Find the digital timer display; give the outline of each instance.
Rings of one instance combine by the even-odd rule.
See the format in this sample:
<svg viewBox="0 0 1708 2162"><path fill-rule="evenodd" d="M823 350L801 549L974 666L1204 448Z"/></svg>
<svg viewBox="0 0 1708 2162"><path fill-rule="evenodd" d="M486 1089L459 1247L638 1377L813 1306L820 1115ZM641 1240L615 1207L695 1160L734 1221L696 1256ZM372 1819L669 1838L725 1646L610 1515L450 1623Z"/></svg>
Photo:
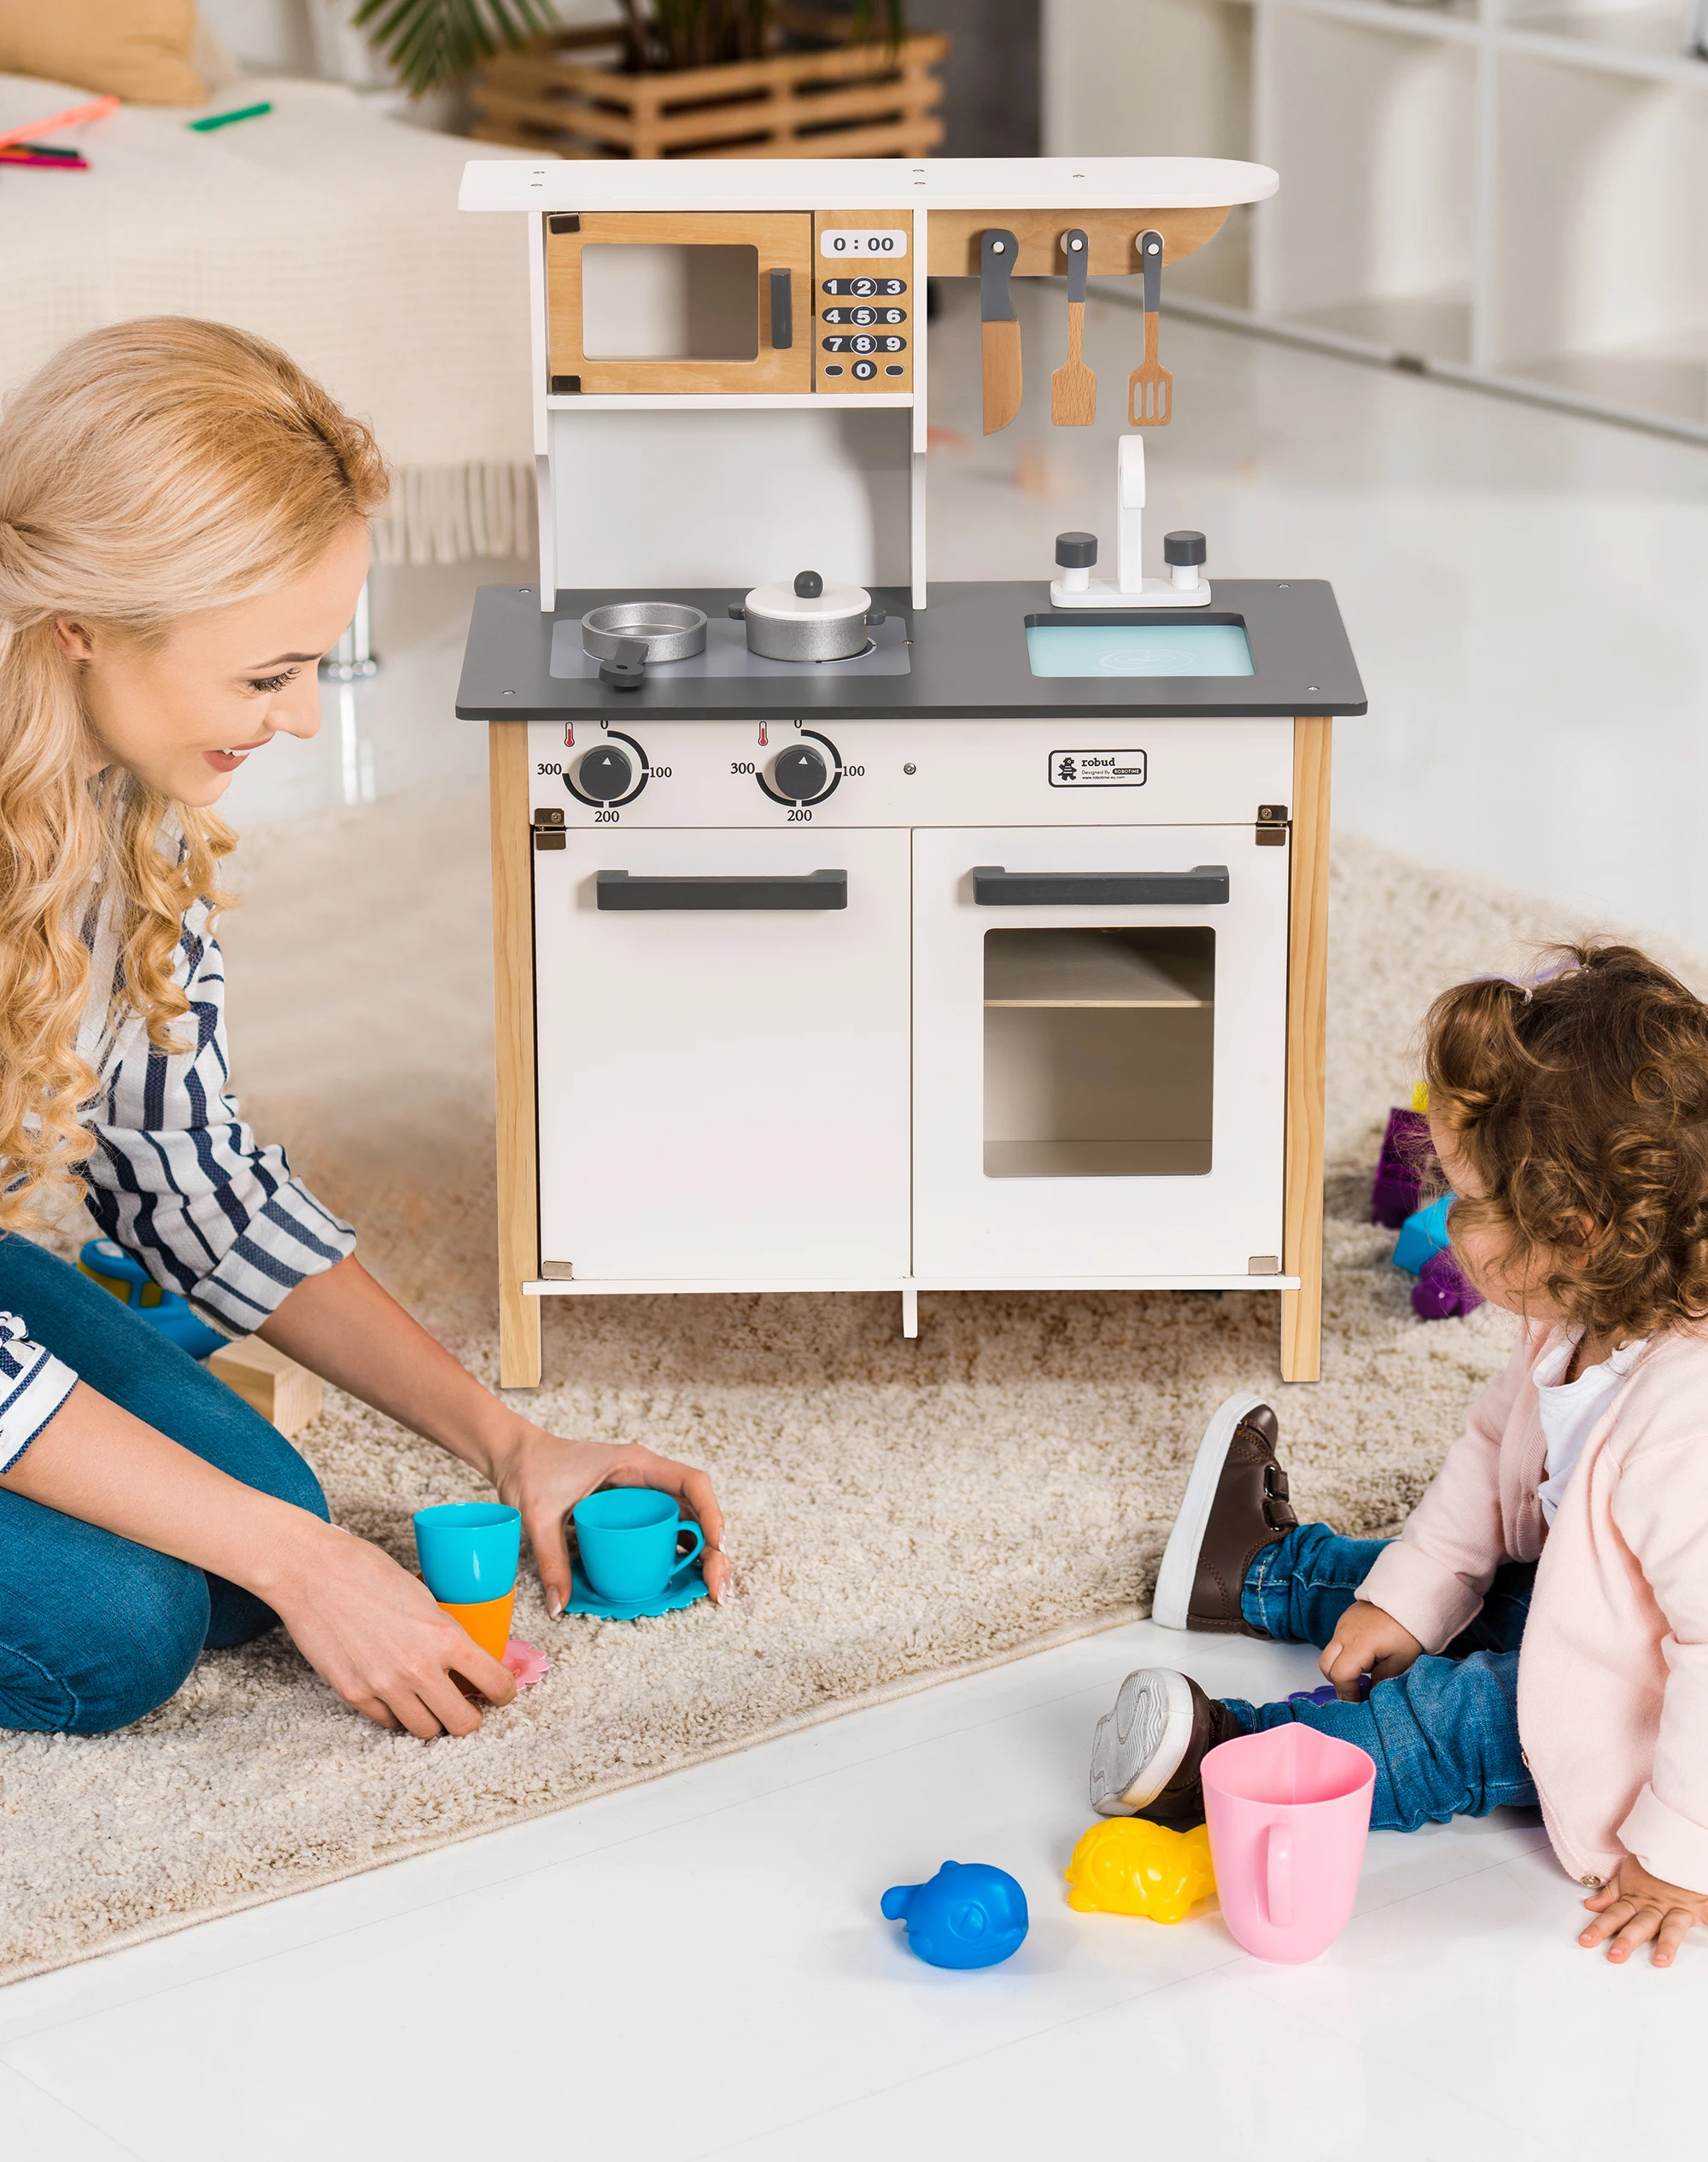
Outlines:
<svg viewBox="0 0 1708 2162"><path fill-rule="evenodd" d="M898 259L905 256L909 247L906 229L866 229L827 228L819 233L819 251L822 256L837 260Z"/></svg>

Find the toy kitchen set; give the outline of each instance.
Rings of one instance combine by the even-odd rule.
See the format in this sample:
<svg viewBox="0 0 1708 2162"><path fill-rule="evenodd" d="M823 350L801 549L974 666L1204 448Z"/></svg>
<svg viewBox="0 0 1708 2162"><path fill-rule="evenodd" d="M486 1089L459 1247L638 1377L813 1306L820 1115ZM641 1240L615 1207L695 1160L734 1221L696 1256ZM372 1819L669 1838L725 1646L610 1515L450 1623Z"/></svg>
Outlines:
<svg viewBox="0 0 1708 2162"><path fill-rule="evenodd" d="M480 590L456 710L491 725L503 1382L539 1382L542 1299L646 1292L895 1290L911 1335L921 1289L1151 1288L1280 1290L1284 1375L1319 1374L1330 717L1366 709L1331 591L1317 579L1225 578L1202 535L1144 533L1145 467L1175 397L1157 353L1161 276L1277 179L1249 163L1154 160L471 162L461 206L528 221L541 582ZM1053 421L1091 424L1098 391L1080 348L1087 275L1138 278L1146 306L1100 534L1062 534L1033 581L927 582L927 276L978 281L986 432L1018 413L1023 367L1050 373ZM1012 278L1058 279L1049 350L1022 353ZM940 366L972 354L939 326Z"/></svg>

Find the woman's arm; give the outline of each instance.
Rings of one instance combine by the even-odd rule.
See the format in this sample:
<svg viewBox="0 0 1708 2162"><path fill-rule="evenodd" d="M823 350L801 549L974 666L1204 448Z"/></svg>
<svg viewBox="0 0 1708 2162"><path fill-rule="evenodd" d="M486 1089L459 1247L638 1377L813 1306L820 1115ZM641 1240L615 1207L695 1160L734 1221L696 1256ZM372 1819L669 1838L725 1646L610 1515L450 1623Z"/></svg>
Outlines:
<svg viewBox="0 0 1708 2162"><path fill-rule="evenodd" d="M220 1575L251 1592L273 1609L307 1659L342 1697L382 1726L402 1726L422 1738L475 1731L481 1719L452 1677L459 1674L494 1703L508 1703L516 1692L513 1679L434 1603L424 1586L379 1550L305 1510L233 1480L80 1382L0 1481L0 1484L56 1510Z"/></svg>
<svg viewBox="0 0 1708 2162"><path fill-rule="evenodd" d="M641 1484L671 1493L701 1523L706 1543L705 1573L711 1596L722 1604L733 1584L722 1544L722 1518L708 1475L635 1444L617 1445L558 1437L521 1417L487 1390L351 1256L297 1284L258 1332L267 1342L330 1382L462 1458L491 1481L504 1500L521 1511L552 1612L559 1612L571 1592L564 1520L575 1503L603 1485Z"/></svg>

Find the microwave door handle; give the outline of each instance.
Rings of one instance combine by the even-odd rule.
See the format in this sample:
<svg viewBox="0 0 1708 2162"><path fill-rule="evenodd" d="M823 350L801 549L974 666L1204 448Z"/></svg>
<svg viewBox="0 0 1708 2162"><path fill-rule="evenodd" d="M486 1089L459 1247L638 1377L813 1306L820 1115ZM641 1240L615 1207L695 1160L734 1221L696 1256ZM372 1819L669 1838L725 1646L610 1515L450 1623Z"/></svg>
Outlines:
<svg viewBox="0 0 1708 2162"><path fill-rule="evenodd" d="M1184 872L1010 872L1000 867L974 867L972 873L974 903L986 907L1076 906L1194 906L1226 904L1230 897L1229 868L1225 865L1201 865Z"/></svg>
<svg viewBox="0 0 1708 2162"><path fill-rule="evenodd" d="M600 911L682 910L709 911L766 911L840 910L848 907L848 874L845 869L823 869L799 874L670 875L633 874L623 869L600 869L595 875L596 907Z"/></svg>
<svg viewBox="0 0 1708 2162"><path fill-rule="evenodd" d="M769 273L770 314L770 344L774 350L790 349L793 344L791 272L786 267L771 269Z"/></svg>

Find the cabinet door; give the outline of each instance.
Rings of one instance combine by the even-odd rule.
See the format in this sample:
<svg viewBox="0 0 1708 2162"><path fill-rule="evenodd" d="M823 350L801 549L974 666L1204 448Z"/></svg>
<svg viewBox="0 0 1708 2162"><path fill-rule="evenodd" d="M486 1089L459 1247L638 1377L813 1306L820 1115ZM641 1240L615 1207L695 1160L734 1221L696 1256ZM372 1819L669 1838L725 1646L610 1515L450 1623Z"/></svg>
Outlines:
<svg viewBox="0 0 1708 2162"><path fill-rule="evenodd" d="M1249 826L921 830L915 834L915 1268L930 1283L1245 1275L1263 1258L1278 1273L1282 1224L1288 849L1255 845Z"/></svg>
<svg viewBox="0 0 1708 2162"><path fill-rule="evenodd" d="M574 231L548 231L547 242L549 374L557 385L582 393L804 394L812 386L812 220L810 213L585 213Z"/></svg>
<svg viewBox="0 0 1708 2162"><path fill-rule="evenodd" d="M909 851L904 831L570 831L564 850L535 855L542 1256L577 1279L834 1280L855 1284L894 1282L908 1273ZM627 872L629 885L654 879L798 878L828 870L845 874L845 907L600 907L599 873ZM671 899L725 901L729 892L648 889Z"/></svg>

